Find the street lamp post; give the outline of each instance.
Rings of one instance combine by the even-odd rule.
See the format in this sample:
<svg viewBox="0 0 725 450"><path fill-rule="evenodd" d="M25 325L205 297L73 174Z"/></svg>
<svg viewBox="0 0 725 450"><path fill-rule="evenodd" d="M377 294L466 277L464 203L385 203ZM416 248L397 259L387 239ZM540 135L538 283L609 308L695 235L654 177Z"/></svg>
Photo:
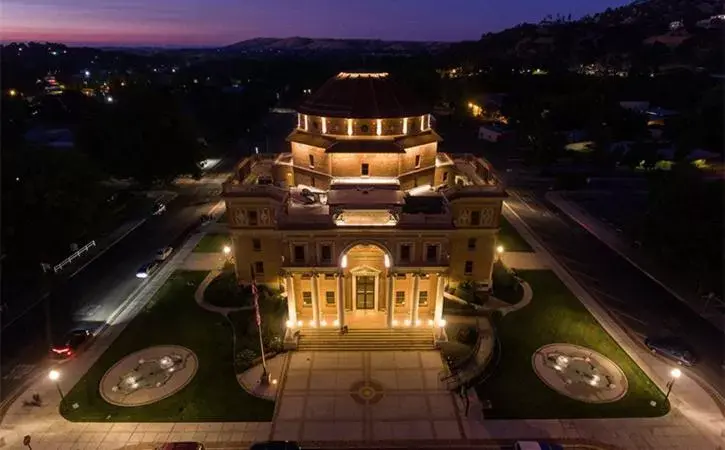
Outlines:
<svg viewBox="0 0 725 450"><path fill-rule="evenodd" d="M496 247L497 259L499 261L501 261L502 255L505 249L504 248L502 245L500 245Z"/></svg>
<svg viewBox="0 0 725 450"><path fill-rule="evenodd" d="M667 390L665 398L667 400L676 381L681 375L681 370L677 368L675 368L670 371L671 378L668 382L666 386L667 386Z"/></svg>
<svg viewBox="0 0 725 450"><path fill-rule="evenodd" d="M54 382L59 393L61 398L61 401L64 400L64 395L59 384L60 374L60 372L56 370L51 370L48 375L49 379Z"/></svg>

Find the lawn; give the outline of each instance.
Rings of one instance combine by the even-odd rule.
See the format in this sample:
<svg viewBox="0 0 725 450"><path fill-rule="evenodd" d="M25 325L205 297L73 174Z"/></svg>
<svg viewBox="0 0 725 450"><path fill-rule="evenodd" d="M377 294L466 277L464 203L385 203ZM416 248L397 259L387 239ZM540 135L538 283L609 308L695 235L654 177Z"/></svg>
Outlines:
<svg viewBox="0 0 725 450"><path fill-rule="evenodd" d="M204 301L210 304L221 307L242 307L252 305L251 289L239 287L233 266L224 271L209 284L204 294Z"/></svg>
<svg viewBox="0 0 725 450"><path fill-rule="evenodd" d="M203 236L202 238L192 252L209 253L213 253L222 252L225 245L231 245L231 237L227 234L221 234L211 233Z"/></svg>
<svg viewBox="0 0 725 450"><path fill-rule="evenodd" d="M497 320L497 334L501 343L501 359L492 376L476 387L480 398L491 402L492 409L483 412L489 419L545 419L619 417L651 417L665 415L670 408L663 394L614 340L604 330L579 301L551 271L518 271L519 275L531 285L533 296L531 304L522 309ZM571 343L591 348L610 358L622 368L628 379L629 385L628 393L620 400L612 403L590 404L571 399L559 394L541 382L532 369L531 362L533 353L543 345L557 342ZM656 408L649 405L651 400L658 402Z"/></svg>
<svg viewBox="0 0 725 450"><path fill-rule="evenodd" d="M200 422L227 421L270 421L273 415L274 403L248 395L238 383L235 376L232 324L220 314L209 312L198 307L193 297L196 287L208 272L176 272L159 291L144 309L138 314L78 383L67 394L61 407L65 418L72 421L127 422ZM113 364L126 355L150 346L164 344L184 346L194 351L199 361L198 371L190 383L178 393L151 405L135 407L121 407L108 404L100 396L98 386L103 375ZM75 410L70 407L76 403L80 406Z"/></svg>
<svg viewBox="0 0 725 450"><path fill-rule="evenodd" d="M507 252L533 252L532 248L521 236L511 224L511 223L506 220L504 216L501 216L500 221L500 229L498 235L497 245L502 245Z"/></svg>

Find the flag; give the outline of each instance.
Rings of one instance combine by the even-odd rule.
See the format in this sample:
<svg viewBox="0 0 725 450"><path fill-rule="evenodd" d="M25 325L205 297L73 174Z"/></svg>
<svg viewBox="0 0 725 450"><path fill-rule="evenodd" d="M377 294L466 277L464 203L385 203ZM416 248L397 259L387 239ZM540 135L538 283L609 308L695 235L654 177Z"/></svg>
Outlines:
<svg viewBox="0 0 725 450"><path fill-rule="evenodd" d="M261 318L259 306L259 294L255 278L254 270L252 269L251 274L252 272L252 282L251 287L254 303L256 319L257 326L260 327L261 325Z"/></svg>

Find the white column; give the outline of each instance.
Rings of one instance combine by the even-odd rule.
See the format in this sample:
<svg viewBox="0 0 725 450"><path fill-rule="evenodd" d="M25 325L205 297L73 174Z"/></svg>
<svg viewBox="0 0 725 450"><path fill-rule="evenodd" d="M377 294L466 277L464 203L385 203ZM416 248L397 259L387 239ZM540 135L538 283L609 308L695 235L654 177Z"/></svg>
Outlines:
<svg viewBox="0 0 725 450"><path fill-rule="evenodd" d="M339 326L343 327L345 323L344 320L345 309L344 304L345 300L344 283L344 275L341 271L338 275L338 289L337 307Z"/></svg>
<svg viewBox="0 0 725 450"><path fill-rule="evenodd" d="M390 272L387 276L387 290L386 305L387 323L389 328L392 328L393 324L394 316L394 295L395 289L394 285L395 279L395 275Z"/></svg>
<svg viewBox="0 0 725 450"><path fill-rule="evenodd" d="M288 318L295 328L297 325L296 300L295 295L293 278L291 274L287 274L285 277L285 288L287 292L288 314Z"/></svg>
<svg viewBox="0 0 725 450"><path fill-rule="evenodd" d="M437 286L435 299L434 322L434 326L438 326L442 318L444 301L443 295L444 289L444 277L442 273L438 275L437 282Z"/></svg>
<svg viewBox="0 0 725 450"><path fill-rule="evenodd" d="M419 284L420 276L419 272L414 274L413 295L412 304L410 309L411 315L411 325L415 326L418 320L419 314L418 316L419 302Z"/></svg>
<svg viewBox="0 0 725 450"><path fill-rule="evenodd" d="M310 282L311 282L312 308L313 315L313 319L315 326L319 326L320 320L319 292L318 286L319 282L319 275L316 273L314 273L311 278Z"/></svg>

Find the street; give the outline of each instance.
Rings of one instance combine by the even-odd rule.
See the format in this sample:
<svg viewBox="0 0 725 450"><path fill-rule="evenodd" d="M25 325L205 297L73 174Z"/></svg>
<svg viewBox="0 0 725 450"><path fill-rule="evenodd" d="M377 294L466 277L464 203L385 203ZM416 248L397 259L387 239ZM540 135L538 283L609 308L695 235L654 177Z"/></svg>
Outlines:
<svg viewBox="0 0 725 450"><path fill-rule="evenodd" d="M700 360L694 368L682 368L683 371L695 374L705 381L721 395L725 397L725 386L723 370L723 335L709 323L694 312L584 229L559 212L549 208L542 198L546 190L536 191L509 187L510 198L506 202L511 211L523 219L528 227L537 235L541 242L572 275L607 310L640 345L646 336L675 335L686 340L696 351Z"/></svg>
<svg viewBox="0 0 725 450"><path fill-rule="evenodd" d="M69 280L65 281L55 289L49 298L49 305L42 301L21 318L5 329L2 334L2 353L3 357L1 393L3 402L18 387L46 368L50 362L48 356L49 348L46 316L50 318L51 333L56 340L73 328L97 329L104 325L111 314L143 284L150 281L138 279L135 275L140 266L152 260L157 249L166 246L180 247L189 232L193 232L201 214L206 213L219 201L218 195L220 188L218 184L191 184L178 187L178 197L168 204L167 211L162 215L149 217L147 221Z"/></svg>

